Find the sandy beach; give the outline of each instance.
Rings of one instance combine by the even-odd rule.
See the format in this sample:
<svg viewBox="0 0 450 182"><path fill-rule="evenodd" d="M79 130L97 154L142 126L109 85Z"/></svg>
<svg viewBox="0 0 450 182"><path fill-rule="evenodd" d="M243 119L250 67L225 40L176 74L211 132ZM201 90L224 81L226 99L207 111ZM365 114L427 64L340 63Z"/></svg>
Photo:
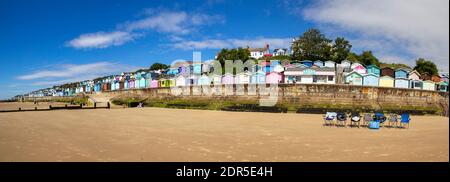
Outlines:
<svg viewBox="0 0 450 182"><path fill-rule="evenodd" d="M323 126L322 115L309 114L253 113L194 110L151 108L131 108L127 109L59 110L52 111L0 113L0 161L301 161L449 161L449 118L438 116L412 116L410 129L383 128L374 131L366 128L340 128ZM15 107L12 103L0 103L0 108Z"/></svg>

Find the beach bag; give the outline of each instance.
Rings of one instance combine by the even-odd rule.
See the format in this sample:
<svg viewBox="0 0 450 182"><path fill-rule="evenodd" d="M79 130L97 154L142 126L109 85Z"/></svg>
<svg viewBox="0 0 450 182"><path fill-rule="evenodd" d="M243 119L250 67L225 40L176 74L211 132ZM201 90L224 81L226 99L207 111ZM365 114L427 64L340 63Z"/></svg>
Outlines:
<svg viewBox="0 0 450 182"><path fill-rule="evenodd" d="M379 129L380 126L380 122L376 121L371 121L369 127L371 129Z"/></svg>

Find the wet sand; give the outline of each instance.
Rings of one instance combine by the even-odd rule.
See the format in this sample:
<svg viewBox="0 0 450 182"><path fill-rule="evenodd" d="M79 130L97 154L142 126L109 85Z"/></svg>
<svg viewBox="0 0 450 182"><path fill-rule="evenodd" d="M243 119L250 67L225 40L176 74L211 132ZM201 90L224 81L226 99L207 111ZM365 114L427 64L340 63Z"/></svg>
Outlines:
<svg viewBox="0 0 450 182"><path fill-rule="evenodd" d="M365 128L348 128L325 127L321 115L310 114L252 113L174 109L154 108L132 108L128 109L66 110L31 112L0 113L0 161L444 161L449 162L449 118L437 116L412 116L410 129L382 128L376 131Z"/></svg>

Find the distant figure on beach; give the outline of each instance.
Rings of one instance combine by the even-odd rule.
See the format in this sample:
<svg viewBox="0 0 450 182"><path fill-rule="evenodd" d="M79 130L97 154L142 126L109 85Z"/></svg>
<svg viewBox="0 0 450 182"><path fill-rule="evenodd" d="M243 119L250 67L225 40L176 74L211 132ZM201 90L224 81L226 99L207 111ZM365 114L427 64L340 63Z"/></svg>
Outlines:
<svg viewBox="0 0 450 182"><path fill-rule="evenodd" d="M139 108L143 108L143 103L141 102L140 101L137 107Z"/></svg>

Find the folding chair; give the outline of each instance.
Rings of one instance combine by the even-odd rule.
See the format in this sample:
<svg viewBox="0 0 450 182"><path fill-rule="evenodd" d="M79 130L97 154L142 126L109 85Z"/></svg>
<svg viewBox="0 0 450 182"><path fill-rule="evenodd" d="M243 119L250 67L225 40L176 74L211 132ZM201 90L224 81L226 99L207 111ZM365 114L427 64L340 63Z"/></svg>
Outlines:
<svg viewBox="0 0 450 182"><path fill-rule="evenodd" d="M338 112L337 115L336 120L337 118L337 126L340 126L345 127L346 125L347 116L346 113L342 112Z"/></svg>
<svg viewBox="0 0 450 182"><path fill-rule="evenodd" d="M357 126L359 129L360 125L361 116L359 112L352 112L350 116L351 123L350 124L351 127L356 126Z"/></svg>
<svg viewBox="0 0 450 182"><path fill-rule="evenodd" d="M334 125L334 121L336 120L336 115L338 115L334 112L327 112L324 116L324 125L326 126L330 126Z"/></svg>
<svg viewBox="0 0 450 182"><path fill-rule="evenodd" d="M372 115L369 113L365 113L363 119L363 124L364 126L369 127L370 123L371 120L372 122Z"/></svg>
<svg viewBox="0 0 450 182"><path fill-rule="evenodd" d="M410 117L409 113L403 113L401 116L400 127L405 128L405 125L409 126L407 127L409 130Z"/></svg>
<svg viewBox="0 0 450 182"><path fill-rule="evenodd" d="M389 119L389 127L397 127L398 117L396 114L390 114Z"/></svg>

